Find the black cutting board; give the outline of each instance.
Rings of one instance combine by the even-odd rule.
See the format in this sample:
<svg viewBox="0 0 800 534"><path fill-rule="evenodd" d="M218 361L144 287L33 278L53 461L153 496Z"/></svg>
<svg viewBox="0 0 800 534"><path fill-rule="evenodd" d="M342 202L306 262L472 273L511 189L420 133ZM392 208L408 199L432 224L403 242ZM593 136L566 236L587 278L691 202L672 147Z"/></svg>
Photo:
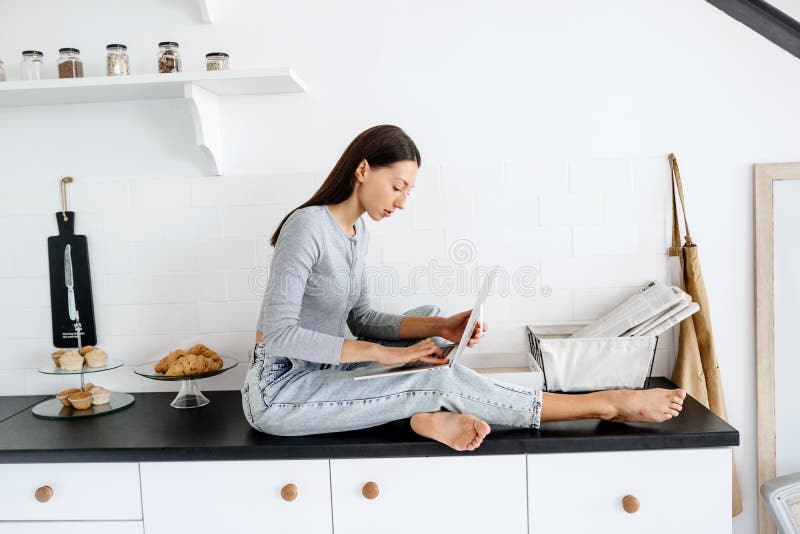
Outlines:
<svg viewBox="0 0 800 534"><path fill-rule="evenodd" d="M83 235L74 235L75 213L67 211L65 221L62 212L55 214L60 235L48 237L48 247L52 325L54 346L61 348L74 348L79 346L75 328L75 322L69 318L67 289L65 282L65 249L69 243L71 250L75 301L82 329L81 346L97 344L93 305L87 238Z"/></svg>

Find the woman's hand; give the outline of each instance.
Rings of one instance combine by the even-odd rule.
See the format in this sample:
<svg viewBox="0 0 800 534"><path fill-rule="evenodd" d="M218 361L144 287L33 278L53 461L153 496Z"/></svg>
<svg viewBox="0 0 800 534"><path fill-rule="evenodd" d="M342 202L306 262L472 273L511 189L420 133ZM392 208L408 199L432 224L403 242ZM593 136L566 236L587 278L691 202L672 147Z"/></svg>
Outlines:
<svg viewBox="0 0 800 534"><path fill-rule="evenodd" d="M446 318L439 336L444 338L454 343L459 343L469 320L472 310L468 310ZM468 347L472 347L477 343L479 339L488 328L487 324L476 320L475 326L468 343Z"/></svg>
<svg viewBox="0 0 800 534"><path fill-rule="evenodd" d="M442 350L430 339L426 339L408 347L383 347L376 362L386 366L391 366L409 363L418 361L427 363L442 364L448 363L448 360L442 357Z"/></svg>

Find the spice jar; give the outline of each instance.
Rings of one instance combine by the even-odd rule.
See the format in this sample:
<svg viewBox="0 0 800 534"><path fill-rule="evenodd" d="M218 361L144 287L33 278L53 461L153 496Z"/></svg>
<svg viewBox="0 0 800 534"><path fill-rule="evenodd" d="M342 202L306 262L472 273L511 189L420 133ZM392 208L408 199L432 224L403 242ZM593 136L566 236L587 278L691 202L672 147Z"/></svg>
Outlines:
<svg viewBox="0 0 800 534"><path fill-rule="evenodd" d="M2 61L0 61L0 81L6 81L6 75L4 65Z"/></svg>
<svg viewBox="0 0 800 534"><path fill-rule="evenodd" d="M228 53L218 52L207 53L206 56L207 71L229 70L230 62Z"/></svg>
<svg viewBox="0 0 800 534"><path fill-rule="evenodd" d="M127 53L127 46L120 44L109 44L106 46L107 54L107 75L110 76L129 75L129 59Z"/></svg>
<svg viewBox="0 0 800 534"><path fill-rule="evenodd" d="M166 73L181 72L181 64L180 55L178 49L179 45L175 42L159 42L159 48L158 63L159 73Z"/></svg>
<svg viewBox="0 0 800 534"><path fill-rule="evenodd" d="M61 48L59 51L60 56L58 60L58 68L59 78L83 78L83 64L79 57L80 51L75 48Z"/></svg>
<svg viewBox="0 0 800 534"><path fill-rule="evenodd" d="M41 51L31 50L22 51L22 59L20 69L21 74L20 75L22 80L39 80L42 76L42 64L43 54Z"/></svg>

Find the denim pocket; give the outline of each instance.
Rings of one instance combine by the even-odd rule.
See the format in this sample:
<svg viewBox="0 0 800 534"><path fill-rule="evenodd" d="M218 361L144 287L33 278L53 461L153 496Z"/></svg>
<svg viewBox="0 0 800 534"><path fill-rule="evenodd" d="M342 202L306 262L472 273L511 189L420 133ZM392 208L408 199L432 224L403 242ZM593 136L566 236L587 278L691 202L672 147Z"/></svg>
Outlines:
<svg viewBox="0 0 800 534"><path fill-rule="evenodd" d="M260 376L260 383L263 389L274 385L286 378L289 372L293 369L295 361L292 359L284 357L266 357L263 361Z"/></svg>

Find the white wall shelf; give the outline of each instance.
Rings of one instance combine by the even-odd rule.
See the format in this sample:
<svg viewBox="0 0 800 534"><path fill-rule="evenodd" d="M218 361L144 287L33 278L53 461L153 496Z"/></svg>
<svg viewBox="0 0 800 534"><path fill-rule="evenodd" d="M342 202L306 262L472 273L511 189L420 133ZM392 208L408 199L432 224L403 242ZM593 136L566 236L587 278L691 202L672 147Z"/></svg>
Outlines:
<svg viewBox="0 0 800 534"><path fill-rule="evenodd" d="M222 139L220 111L220 97L229 96L294 93L306 92L307 87L288 67L241 71L217 71L205 72L93 77L69 79L50 79L30 81L0 82L0 107L14 107L109 102L160 99L186 98L193 118L196 142L210 158L213 174L220 175L223 171Z"/></svg>

